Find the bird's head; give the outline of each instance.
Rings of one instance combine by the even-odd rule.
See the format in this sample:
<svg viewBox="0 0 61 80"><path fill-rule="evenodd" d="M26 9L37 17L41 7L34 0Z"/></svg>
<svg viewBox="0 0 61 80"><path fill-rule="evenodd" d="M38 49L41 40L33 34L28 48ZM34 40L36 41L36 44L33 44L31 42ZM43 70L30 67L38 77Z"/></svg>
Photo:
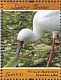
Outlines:
<svg viewBox="0 0 61 80"><path fill-rule="evenodd" d="M18 58L20 51L20 50L22 47L24 43L24 42L28 42L34 40L33 37L34 39L34 34L32 30L28 29L23 29L18 33L17 40L17 47L16 54Z"/></svg>

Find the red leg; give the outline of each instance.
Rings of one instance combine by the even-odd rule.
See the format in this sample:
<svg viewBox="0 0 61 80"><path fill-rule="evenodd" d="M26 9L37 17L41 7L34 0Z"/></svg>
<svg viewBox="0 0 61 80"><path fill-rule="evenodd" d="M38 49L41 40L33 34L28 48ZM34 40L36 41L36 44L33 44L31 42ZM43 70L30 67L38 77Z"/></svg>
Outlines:
<svg viewBox="0 0 61 80"><path fill-rule="evenodd" d="M52 52L51 50L50 55L47 63L47 67L48 67L51 61L53 53L55 52L54 43L55 45L55 39L53 39L52 48Z"/></svg>

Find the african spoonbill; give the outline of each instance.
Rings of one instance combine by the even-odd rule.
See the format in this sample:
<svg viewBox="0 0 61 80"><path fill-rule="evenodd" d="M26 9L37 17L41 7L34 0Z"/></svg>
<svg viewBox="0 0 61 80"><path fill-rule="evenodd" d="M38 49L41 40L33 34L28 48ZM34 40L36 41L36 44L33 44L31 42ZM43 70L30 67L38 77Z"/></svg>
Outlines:
<svg viewBox="0 0 61 80"><path fill-rule="evenodd" d="M52 43L52 50L50 54L49 60L48 61L47 66L49 66L52 56L52 55L55 51L54 47L55 41L55 40L57 36L60 31L60 10L39 10L39 12L38 10L34 16L33 21L33 30L26 28L22 29L18 34L17 38L18 42L16 53L17 57L18 58L20 50L23 44L24 43L28 41L29 42L33 41L32 42L39 40L44 34L46 32L52 33L53 42Z"/></svg>

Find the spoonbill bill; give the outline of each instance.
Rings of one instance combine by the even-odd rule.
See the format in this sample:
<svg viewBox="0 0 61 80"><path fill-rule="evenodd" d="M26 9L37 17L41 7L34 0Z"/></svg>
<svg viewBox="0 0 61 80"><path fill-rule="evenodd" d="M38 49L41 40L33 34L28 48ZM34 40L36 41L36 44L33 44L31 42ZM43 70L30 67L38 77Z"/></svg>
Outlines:
<svg viewBox="0 0 61 80"><path fill-rule="evenodd" d="M50 52L50 56L47 63L47 66L49 66L52 56L52 55L55 51L54 46L55 42L55 38L56 40L58 33L59 35L60 29L60 10L40 10L36 12L33 19L33 30L26 28L23 29L19 31L17 38L18 43L17 46L16 54L17 58L18 58L20 50L22 47L24 43L28 41L29 42L33 42L39 40L44 34L46 32L52 33L52 40L53 38L52 45L52 51Z"/></svg>

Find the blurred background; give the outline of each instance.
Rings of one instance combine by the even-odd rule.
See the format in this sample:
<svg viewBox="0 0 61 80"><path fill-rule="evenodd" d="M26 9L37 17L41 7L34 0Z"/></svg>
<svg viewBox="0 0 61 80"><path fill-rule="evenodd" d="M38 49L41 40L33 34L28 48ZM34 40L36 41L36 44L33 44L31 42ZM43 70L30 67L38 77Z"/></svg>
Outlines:
<svg viewBox="0 0 61 80"><path fill-rule="evenodd" d="M23 47L20 52L20 56L19 59L16 59L16 55L17 39L17 35L18 33L21 29L26 28L32 29L33 21L34 14L37 12L29 11L4 11L3 14L3 26L2 35L3 51L3 66L6 67L17 67L15 66L22 67L46 67L50 52L52 48L51 49L52 41L52 34L48 33L45 33L43 37L39 40L35 42L31 43L25 43ZM57 53L56 57L54 54L53 57L53 58L50 64L50 67L59 67L60 65L60 47L59 45L55 45L55 48Z"/></svg>

